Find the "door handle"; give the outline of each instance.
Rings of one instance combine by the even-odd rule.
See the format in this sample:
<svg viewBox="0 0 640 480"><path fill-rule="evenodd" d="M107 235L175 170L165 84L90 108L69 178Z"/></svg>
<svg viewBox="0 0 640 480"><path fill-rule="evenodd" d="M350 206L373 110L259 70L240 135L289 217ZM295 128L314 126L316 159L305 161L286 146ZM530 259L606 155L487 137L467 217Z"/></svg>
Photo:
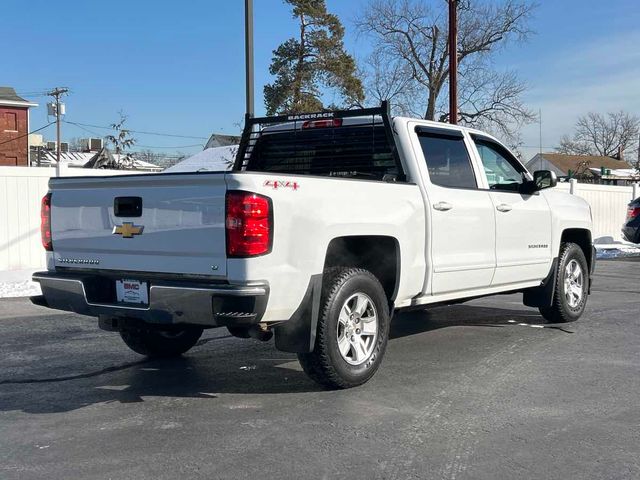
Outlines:
<svg viewBox="0 0 640 480"><path fill-rule="evenodd" d="M432 205L435 210L443 211L447 211L452 209L453 207L454 206L447 202L442 201Z"/></svg>
<svg viewBox="0 0 640 480"><path fill-rule="evenodd" d="M502 203L504 204L499 204L496 208L498 211L503 212L508 212L512 210L512 206L508 204L506 204Z"/></svg>

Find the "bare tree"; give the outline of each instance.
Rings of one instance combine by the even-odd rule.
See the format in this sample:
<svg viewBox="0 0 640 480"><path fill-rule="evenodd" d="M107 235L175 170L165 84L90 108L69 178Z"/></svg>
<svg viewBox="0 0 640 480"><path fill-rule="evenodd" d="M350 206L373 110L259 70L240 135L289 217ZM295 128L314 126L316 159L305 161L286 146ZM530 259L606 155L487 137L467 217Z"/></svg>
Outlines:
<svg viewBox="0 0 640 480"><path fill-rule="evenodd" d="M86 140L78 137L74 137L69 140L69 150L72 152L82 152L87 151L87 144Z"/></svg>
<svg viewBox="0 0 640 480"><path fill-rule="evenodd" d="M622 111L604 114L591 112L577 119L573 136L563 136L557 149L560 153L582 155L596 155L623 158L625 151L633 157L633 162L640 172L640 165L637 159L638 138L640 131L640 117Z"/></svg>
<svg viewBox="0 0 640 480"><path fill-rule="evenodd" d="M378 105L383 101L389 101L397 113L408 116L422 116L415 111L416 104L415 99L421 92L412 79L411 69L403 60L389 58L380 51L374 51L366 60L366 64L359 72L359 77L363 79L364 86L369 100Z"/></svg>
<svg viewBox="0 0 640 480"><path fill-rule="evenodd" d="M138 160L156 165L160 165L160 163L165 155L160 154L149 149L138 151L132 154L133 157Z"/></svg>
<svg viewBox="0 0 640 480"><path fill-rule="evenodd" d="M390 99L395 108L406 111L418 111L426 119L448 121L448 92L444 89L449 77L449 53L446 2L439 0L428 2L416 0L371 0L356 22L359 31L371 37L374 42L374 57L368 63L374 70L372 77L383 83L390 81L386 68L392 67L408 76L411 86L417 91L405 97L398 93ZM492 127L508 137L514 137L518 126L535 120L535 114L525 107L520 98L526 87L513 72L497 72L492 67L492 60L498 50L512 41L524 41L531 33L528 23L535 6L527 0L505 0L498 4L481 0L458 0L459 28L458 59L459 63L460 121L469 125ZM376 87L368 83L367 95L377 99ZM408 88L400 82L395 82L396 87Z"/></svg>
<svg viewBox="0 0 640 480"><path fill-rule="evenodd" d="M128 118L123 111L119 111L119 121L109 126L115 131L114 135L109 135L105 137L106 141L112 144L114 148L114 152L118 157L114 166L116 168L124 169L133 167L133 157L128 151L136 142L135 138L131 137L130 131L123 126Z"/></svg>

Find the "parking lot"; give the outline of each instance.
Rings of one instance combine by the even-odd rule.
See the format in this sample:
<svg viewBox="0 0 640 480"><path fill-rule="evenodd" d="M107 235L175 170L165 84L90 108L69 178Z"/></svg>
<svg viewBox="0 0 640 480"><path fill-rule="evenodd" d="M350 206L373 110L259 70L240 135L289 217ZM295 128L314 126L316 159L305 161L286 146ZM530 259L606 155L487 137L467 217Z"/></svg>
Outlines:
<svg viewBox="0 0 640 480"><path fill-rule="evenodd" d="M576 324L544 325L535 310L521 306L521 294L495 297L396 316L385 361L374 379L362 387L346 391L324 391L302 374L294 355L277 352L272 344L232 338L222 329L206 332L198 346L179 360L149 361L127 350L118 335L100 331L91 319L32 306L27 299L0 299L0 477L4 479L135 478L372 478L497 479L530 478L563 479L640 479L640 263L630 261L600 261L586 315Z"/></svg>

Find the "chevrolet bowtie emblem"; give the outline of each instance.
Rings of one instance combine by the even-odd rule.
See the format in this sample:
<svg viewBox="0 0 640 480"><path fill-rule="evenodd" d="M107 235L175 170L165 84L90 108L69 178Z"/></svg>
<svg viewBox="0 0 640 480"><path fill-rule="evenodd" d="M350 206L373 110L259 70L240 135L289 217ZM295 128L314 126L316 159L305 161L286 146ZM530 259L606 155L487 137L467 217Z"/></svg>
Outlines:
<svg viewBox="0 0 640 480"><path fill-rule="evenodd" d="M115 234L122 235L122 238L133 238L133 236L142 234L144 227L142 226L136 226L130 222L123 222L123 225L115 225L112 233Z"/></svg>

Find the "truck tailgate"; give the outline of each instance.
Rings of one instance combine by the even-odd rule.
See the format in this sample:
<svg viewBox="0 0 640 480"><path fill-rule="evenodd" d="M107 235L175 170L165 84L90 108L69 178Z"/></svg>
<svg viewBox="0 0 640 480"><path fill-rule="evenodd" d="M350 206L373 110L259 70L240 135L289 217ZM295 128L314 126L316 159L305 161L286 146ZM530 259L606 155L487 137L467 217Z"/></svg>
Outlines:
<svg viewBox="0 0 640 480"><path fill-rule="evenodd" d="M226 185L224 171L210 173L141 175L102 177L55 178L50 181L52 196L51 223L55 266L60 267L101 269L129 272L155 272L226 277L225 218L225 201ZM118 212L113 211L116 204L124 207ZM135 212L137 203L141 203L141 212Z"/></svg>

